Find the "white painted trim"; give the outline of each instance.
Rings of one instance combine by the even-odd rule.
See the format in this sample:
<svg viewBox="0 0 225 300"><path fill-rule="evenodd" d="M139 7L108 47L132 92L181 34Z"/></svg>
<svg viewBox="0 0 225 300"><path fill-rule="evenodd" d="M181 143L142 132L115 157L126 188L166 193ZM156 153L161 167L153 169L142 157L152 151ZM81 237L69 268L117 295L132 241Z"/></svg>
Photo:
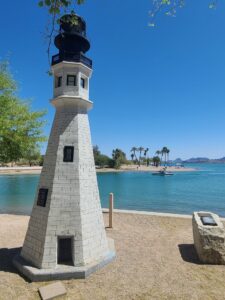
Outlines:
<svg viewBox="0 0 225 300"><path fill-rule="evenodd" d="M71 67L78 66L85 69L89 70L90 74L92 74L93 70L94 69L91 69L82 63L78 62L77 62L61 61L61 62L51 66L53 72L54 71L58 69L65 65Z"/></svg>
<svg viewBox="0 0 225 300"><path fill-rule="evenodd" d="M50 103L54 106L66 106L71 105L74 107L86 108L88 110L92 109L93 105L93 102L89 100L84 99L78 96L74 96L62 95L63 96L59 96L50 100Z"/></svg>

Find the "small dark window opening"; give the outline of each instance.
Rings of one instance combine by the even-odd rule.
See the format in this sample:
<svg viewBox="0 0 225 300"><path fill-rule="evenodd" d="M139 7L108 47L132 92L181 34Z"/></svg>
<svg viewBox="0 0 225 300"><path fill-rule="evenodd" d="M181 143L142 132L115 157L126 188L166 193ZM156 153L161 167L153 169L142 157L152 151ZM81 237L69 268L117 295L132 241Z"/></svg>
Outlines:
<svg viewBox="0 0 225 300"><path fill-rule="evenodd" d="M82 88L85 88L85 79L83 78L81 78L80 84Z"/></svg>
<svg viewBox="0 0 225 300"><path fill-rule="evenodd" d="M63 161L66 162L73 162L74 154L74 147L72 146L65 146L64 148L64 152Z"/></svg>
<svg viewBox="0 0 225 300"><path fill-rule="evenodd" d="M73 265L72 251L73 247L72 237L68 238L63 238L59 237L58 240L58 264Z"/></svg>
<svg viewBox="0 0 225 300"><path fill-rule="evenodd" d="M56 77L55 80L55 86L56 88L62 86L62 76L58 76L60 77Z"/></svg>
<svg viewBox="0 0 225 300"><path fill-rule="evenodd" d="M70 86L76 86L76 76L74 75L67 75L67 85Z"/></svg>
<svg viewBox="0 0 225 300"><path fill-rule="evenodd" d="M46 205L47 197L48 193L48 189L42 188L40 188L39 191L38 195L37 204L39 206L45 207Z"/></svg>

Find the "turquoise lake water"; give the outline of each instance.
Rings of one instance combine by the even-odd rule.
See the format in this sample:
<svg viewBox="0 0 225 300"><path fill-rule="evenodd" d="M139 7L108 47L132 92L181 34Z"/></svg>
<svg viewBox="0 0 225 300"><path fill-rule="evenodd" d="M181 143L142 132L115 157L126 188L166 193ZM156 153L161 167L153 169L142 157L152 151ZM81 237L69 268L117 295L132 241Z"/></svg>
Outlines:
<svg viewBox="0 0 225 300"><path fill-rule="evenodd" d="M136 210L190 214L194 211L207 210L217 213L221 216L225 217L225 164L197 164L193 165L199 171L191 172L177 173L173 176L154 176L150 173L142 172L102 173L98 174L98 180L102 207L108 207L108 196L111 191L115 196L115 208L123 209ZM0 175L0 213L30 214L33 204L35 192L39 179L39 175Z"/></svg>

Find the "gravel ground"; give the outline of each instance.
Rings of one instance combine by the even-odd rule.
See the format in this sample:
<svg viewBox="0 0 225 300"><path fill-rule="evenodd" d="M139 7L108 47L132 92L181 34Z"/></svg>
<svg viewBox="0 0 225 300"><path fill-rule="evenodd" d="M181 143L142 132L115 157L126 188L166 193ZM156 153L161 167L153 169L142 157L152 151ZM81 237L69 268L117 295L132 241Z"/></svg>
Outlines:
<svg viewBox="0 0 225 300"><path fill-rule="evenodd" d="M189 299L202 299L206 300L217 299L225 299L225 266L200 265L193 247L191 219L116 213L114 217L114 229L107 229L107 235L114 238L117 252L117 259L111 264L84 280L72 280L63 282L68 292L66 296L59 299L83 300L108 299L112 300L125 299ZM22 245L29 217L9 215L0 215L0 299L5 300L16 299L20 300L39 299L38 288L49 283L30 283L19 275L12 265L12 258ZM103 213L107 226L107 213Z"/></svg>

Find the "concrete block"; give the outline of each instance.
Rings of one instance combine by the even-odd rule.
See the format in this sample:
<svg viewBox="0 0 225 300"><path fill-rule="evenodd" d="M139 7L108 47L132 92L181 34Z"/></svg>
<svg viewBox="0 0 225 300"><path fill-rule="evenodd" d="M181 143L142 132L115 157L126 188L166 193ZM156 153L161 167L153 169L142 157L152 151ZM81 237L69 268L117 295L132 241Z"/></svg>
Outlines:
<svg viewBox="0 0 225 300"><path fill-rule="evenodd" d="M42 300L48 300L53 299L60 296L65 295L67 292L64 286L61 282L57 282L55 283L41 287L39 288L39 292Z"/></svg>
<svg viewBox="0 0 225 300"><path fill-rule="evenodd" d="M209 264L225 264L225 235L223 223L220 220L219 216L210 212L194 212L192 220L193 232L194 243L196 251L201 262Z"/></svg>
<svg viewBox="0 0 225 300"><path fill-rule="evenodd" d="M35 267L29 263L20 256L16 256L13 261L13 263L18 270L26 277L30 280L36 282L40 281L61 280L65 280L73 278L76 279L82 279L86 278L91 274L96 271L102 268L111 262L116 258L114 243L113 239L108 239L109 246L109 250L99 259L91 262L90 255L86 261L85 265L83 265L83 261L82 257L78 257L82 266L76 266L58 265L55 269L54 264L48 264L43 268L39 268Z"/></svg>

